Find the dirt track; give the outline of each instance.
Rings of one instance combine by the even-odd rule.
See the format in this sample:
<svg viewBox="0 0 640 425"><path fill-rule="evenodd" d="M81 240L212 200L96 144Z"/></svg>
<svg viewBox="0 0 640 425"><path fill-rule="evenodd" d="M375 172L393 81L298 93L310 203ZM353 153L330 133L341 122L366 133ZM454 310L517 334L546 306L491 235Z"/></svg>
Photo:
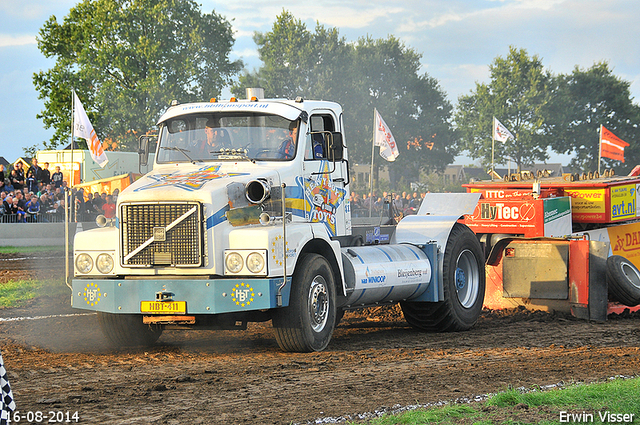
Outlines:
<svg viewBox="0 0 640 425"><path fill-rule="evenodd" d="M195 424L244 423L255 424L307 423L322 418L337 418L400 405L424 404L499 391L509 386L525 387L575 381L599 381L615 375L640 375L640 316L615 317L601 324L538 312L485 313L473 331L455 334L423 334L413 331L406 323L397 309L387 307L345 315L327 350L321 353L301 354L282 353L276 345L270 323L250 325L248 331L165 331L156 347L146 350L112 351L97 327L95 314L0 322L0 344L18 408L22 412L33 411L78 412L82 423L93 424ZM82 313L69 307L67 297L41 297L26 308L0 310L0 318Z"/></svg>

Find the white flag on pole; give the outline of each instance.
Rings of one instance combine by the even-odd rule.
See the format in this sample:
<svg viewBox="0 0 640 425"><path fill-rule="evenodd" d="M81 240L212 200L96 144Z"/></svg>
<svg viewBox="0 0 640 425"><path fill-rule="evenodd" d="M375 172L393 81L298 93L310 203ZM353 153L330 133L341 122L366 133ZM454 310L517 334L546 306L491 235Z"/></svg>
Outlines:
<svg viewBox="0 0 640 425"><path fill-rule="evenodd" d="M375 125L374 136L374 145L380 147L380 155L386 160L392 162L400 155L394 138L390 130L376 109L374 127Z"/></svg>
<svg viewBox="0 0 640 425"><path fill-rule="evenodd" d="M504 143L510 138L516 139L511 132L498 120L494 116L493 121L493 135L494 139Z"/></svg>
<svg viewBox="0 0 640 425"><path fill-rule="evenodd" d="M75 107L74 112L74 126L73 135L76 137L84 138L87 142L91 155L92 159L103 168L108 163L108 159L105 153L93 127L89 120L85 110L85 109L74 91L74 103Z"/></svg>

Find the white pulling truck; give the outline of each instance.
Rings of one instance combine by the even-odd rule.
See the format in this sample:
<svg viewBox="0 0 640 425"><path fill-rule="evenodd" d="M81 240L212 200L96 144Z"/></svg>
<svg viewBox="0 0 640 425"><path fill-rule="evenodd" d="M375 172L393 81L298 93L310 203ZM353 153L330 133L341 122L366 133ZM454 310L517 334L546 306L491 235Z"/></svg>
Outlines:
<svg viewBox="0 0 640 425"><path fill-rule="evenodd" d="M319 351L325 349L344 310L400 302L407 322L421 331L462 331L474 326L482 308L485 289L484 255L476 235L457 220L474 209L478 194L435 194L426 198L417 215L406 217L393 228L389 238L370 238L377 243L366 246L351 224L348 161L341 106L333 102L300 100L264 100L255 98L250 100L183 104L173 103L160 119L153 170L119 194L115 219L98 218L103 227L76 234L74 244L74 270L72 303L75 308L97 311L100 325L110 342L120 346L153 344L165 328L244 329L247 322L272 320L278 345L285 351ZM141 163L147 158L151 140L141 138ZM373 225L368 233L379 235L380 227Z"/></svg>

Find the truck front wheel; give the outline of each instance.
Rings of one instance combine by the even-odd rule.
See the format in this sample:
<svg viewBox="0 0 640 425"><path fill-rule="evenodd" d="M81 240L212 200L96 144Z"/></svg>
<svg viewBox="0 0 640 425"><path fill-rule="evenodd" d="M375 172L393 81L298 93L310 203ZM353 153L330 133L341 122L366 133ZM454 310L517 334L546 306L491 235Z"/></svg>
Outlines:
<svg viewBox="0 0 640 425"><path fill-rule="evenodd" d="M156 342L162 333L163 329L160 325L147 325L143 323L141 315L127 314L117 314L98 312L98 322L104 334L111 344L116 347L151 346Z"/></svg>
<svg viewBox="0 0 640 425"><path fill-rule="evenodd" d="M331 338L335 324L336 316L335 283L333 273L329 263L324 257L316 254L306 254L300 260L293 275L289 306L274 311L272 322L274 327L277 342L282 350L292 352L305 352L320 351L326 348Z"/></svg>
<svg viewBox="0 0 640 425"><path fill-rule="evenodd" d="M485 280L484 257L482 247L475 235L467 226L456 223L452 229L447 243L443 260L442 281L444 293L444 301L435 303L431 302L412 302L406 301L401 303L403 313L407 322L413 327L419 330L436 332L457 331L467 330L475 325L482 309L485 291Z"/></svg>

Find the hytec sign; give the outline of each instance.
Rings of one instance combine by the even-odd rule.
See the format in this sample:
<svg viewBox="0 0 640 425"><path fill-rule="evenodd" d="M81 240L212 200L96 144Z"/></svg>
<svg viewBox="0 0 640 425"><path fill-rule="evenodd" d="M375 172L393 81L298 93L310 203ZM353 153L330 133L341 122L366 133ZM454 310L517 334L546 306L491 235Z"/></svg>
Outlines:
<svg viewBox="0 0 640 425"><path fill-rule="evenodd" d="M465 223L477 233L506 233L523 235L528 237L543 236L562 236L571 233L571 203L569 197L557 197L559 198L504 200L482 199L477 205L472 215L465 217ZM498 197L503 194L496 194Z"/></svg>
<svg viewBox="0 0 640 425"><path fill-rule="evenodd" d="M480 208L480 220L516 220L529 221L533 219L535 215L535 210L532 204L526 203L522 204L518 203L515 205L507 205L503 202L498 202L493 204L488 202L482 202L479 204Z"/></svg>

